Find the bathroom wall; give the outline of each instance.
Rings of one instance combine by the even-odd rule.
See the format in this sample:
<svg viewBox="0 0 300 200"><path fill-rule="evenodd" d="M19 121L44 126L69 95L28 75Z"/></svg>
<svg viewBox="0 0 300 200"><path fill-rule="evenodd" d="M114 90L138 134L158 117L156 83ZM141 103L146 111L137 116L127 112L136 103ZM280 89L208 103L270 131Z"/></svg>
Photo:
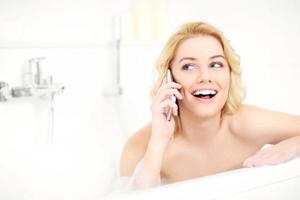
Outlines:
<svg viewBox="0 0 300 200"><path fill-rule="evenodd" d="M282 1L251 1L241 3L237 0L221 1L168 0L162 1L100 1L88 0L66 1L42 1L0 0L0 81L8 82L12 86L21 86L21 70L31 57L46 57L42 64L45 74L53 75L54 81L65 85L66 89L64 93L55 97L55 107L54 136L51 144L47 144L49 103L47 99L26 98L10 100L0 105L0 199L98 199L106 193L110 191L117 175L119 155L126 138L151 119L149 93L155 74L152 67L167 37L183 22L199 20L209 22L220 28L230 40L233 47L241 57L244 81L248 91L246 103L254 104L276 110L299 114L300 110L298 103L300 98L296 88L299 84L300 66L297 58L300 51L300 41L298 37L300 30L299 2L294 0ZM121 72L122 95L118 96L105 95L111 88L114 78L112 70L115 61L111 42L114 38L112 19L113 15L120 15L122 19Z"/></svg>
<svg viewBox="0 0 300 200"><path fill-rule="evenodd" d="M297 92L298 78L300 70L300 66L298 62L300 41L297 36L300 32L300 21L298 9L300 8L300 1L292 0L285 1L281 0L269 1L270 0L257 1L244 1L242 2L234 0L220 1L215 0L209 1L198 1L194 0L182 1L176 0L169 4L172 18L170 21L172 27L176 27L177 25L186 21L204 20L213 24L221 29L228 38L234 48L241 58L241 64L243 71L243 77L247 90L247 97L246 102L277 110L295 113L295 114L300 112L298 104L300 96ZM189 7L186 9L182 8Z"/></svg>
<svg viewBox="0 0 300 200"><path fill-rule="evenodd" d="M0 176L8 176L7 180L3 178L0 183L5 186L12 181L10 187L14 188L16 184L23 190L30 193L27 199L51 199L55 198L70 199L84 197L91 194L95 198L107 191L112 179L116 172L116 168L113 164L117 164L119 157L119 152L126 135L143 124L149 121L148 100L147 94L151 78L142 80L140 76L132 77L131 81L135 80L136 84L127 83L124 77L123 95L119 97L112 97L103 95L104 89L110 89L106 85L106 75L110 65L107 58L109 54L105 48L72 48L68 49L25 49L1 50L1 59L10 70L6 70L1 75L5 80L13 85L20 85L20 73L23 63L29 58L42 55L46 57L43 67L48 68L56 81L65 85L66 89L62 95L56 96L54 114L55 114L53 142L47 145L48 123L48 113L49 101L45 99L35 99L31 98L13 99L0 105L1 113L0 117L1 125L0 141L1 145L0 158L1 165ZM135 69L141 66L148 69L151 75L151 64L145 64L146 61L151 62L147 59L142 60L130 59L128 54L127 66L135 75L137 70L147 71L147 69ZM154 52L146 46L143 51L146 55ZM136 50L131 48L132 58ZM125 86L135 88L128 91ZM73 194L74 190L79 192ZM138 92L141 97L137 97Z"/></svg>

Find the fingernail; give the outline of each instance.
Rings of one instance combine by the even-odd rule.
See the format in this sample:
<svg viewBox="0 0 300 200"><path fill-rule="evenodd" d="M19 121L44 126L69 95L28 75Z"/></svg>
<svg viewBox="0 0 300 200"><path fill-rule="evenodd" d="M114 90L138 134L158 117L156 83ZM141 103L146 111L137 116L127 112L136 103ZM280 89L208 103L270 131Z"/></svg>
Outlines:
<svg viewBox="0 0 300 200"><path fill-rule="evenodd" d="M245 167L250 167L248 168L252 167L253 162L252 164L251 159L248 159L243 162L245 163L243 163Z"/></svg>
<svg viewBox="0 0 300 200"><path fill-rule="evenodd" d="M249 163L244 163L243 166L246 167L250 167Z"/></svg>

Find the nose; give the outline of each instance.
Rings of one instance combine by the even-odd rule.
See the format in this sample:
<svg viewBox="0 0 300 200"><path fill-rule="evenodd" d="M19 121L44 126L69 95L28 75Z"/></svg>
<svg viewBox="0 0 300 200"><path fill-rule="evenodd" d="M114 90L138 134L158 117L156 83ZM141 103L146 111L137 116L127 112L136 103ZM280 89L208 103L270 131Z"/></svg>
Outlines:
<svg viewBox="0 0 300 200"><path fill-rule="evenodd" d="M199 69L197 77L197 82L202 83L210 83L212 82L211 77L211 76L210 72L208 68L202 68L200 69Z"/></svg>

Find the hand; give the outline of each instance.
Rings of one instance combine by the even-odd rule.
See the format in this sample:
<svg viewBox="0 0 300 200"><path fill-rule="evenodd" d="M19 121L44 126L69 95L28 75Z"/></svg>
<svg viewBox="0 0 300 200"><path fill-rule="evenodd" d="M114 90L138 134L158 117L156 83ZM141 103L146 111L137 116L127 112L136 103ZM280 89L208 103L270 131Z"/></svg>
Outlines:
<svg viewBox="0 0 300 200"><path fill-rule="evenodd" d="M181 89L181 85L174 82L166 83L165 78L162 85L158 90L153 100L151 108L152 114L152 130L151 137L148 144L147 149L144 155L143 160L143 164L135 180L135 187L138 188L153 187L151 186L159 185L162 161L164 156L165 149L171 138L174 132L175 128L175 122L173 118L169 121L167 119L167 114L171 108L172 114L176 116L178 113L178 106L170 98L171 95L175 95L177 99L182 99L182 96L177 89Z"/></svg>
<svg viewBox="0 0 300 200"><path fill-rule="evenodd" d="M268 165L272 165L279 164L285 162L286 162L292 159L296 156L295 145L292 145L290 141L283 141L275 145L268 145L267 147L263 148L256 153L252 156L245 160L243 164L244 167L259 167Z"/></svg>
<svg viewBox="0 0 300 200"><path fill-rule="evenodd" d="M180 84L174 82L166 83L166 82L165 78L162 85L158 90L157 93L154 98L152 104L151 108L152 114L152 136L160 141L167 142L169 141L173 134L175 129L175 122L172 116L171 122L167 120L167 114L171 108L173 116L178 116L178 108L177 104L170 99L170 95L175 95L177 99L181 100L183 97L178 90L178 89L182 88Z"/></svg>

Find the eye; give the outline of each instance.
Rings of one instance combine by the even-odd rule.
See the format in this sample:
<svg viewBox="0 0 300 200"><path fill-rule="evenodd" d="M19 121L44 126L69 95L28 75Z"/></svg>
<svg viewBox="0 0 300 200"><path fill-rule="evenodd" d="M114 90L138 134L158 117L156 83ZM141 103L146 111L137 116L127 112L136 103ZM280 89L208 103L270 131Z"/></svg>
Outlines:
<svg viewBox="0 0 300 200"><path fill-rule="evenodd" d="M211 63L210 67L215 68L220 68L224 66L222 63L218 62L215 62Z"/></svg>
<svg viewBox="0 0 300 200"><path fill-rule="evenodd" d="M184 64L182 67L183 70L191 70L195 68L196 66L194 64L188 63L189 64Z"/></svg>

